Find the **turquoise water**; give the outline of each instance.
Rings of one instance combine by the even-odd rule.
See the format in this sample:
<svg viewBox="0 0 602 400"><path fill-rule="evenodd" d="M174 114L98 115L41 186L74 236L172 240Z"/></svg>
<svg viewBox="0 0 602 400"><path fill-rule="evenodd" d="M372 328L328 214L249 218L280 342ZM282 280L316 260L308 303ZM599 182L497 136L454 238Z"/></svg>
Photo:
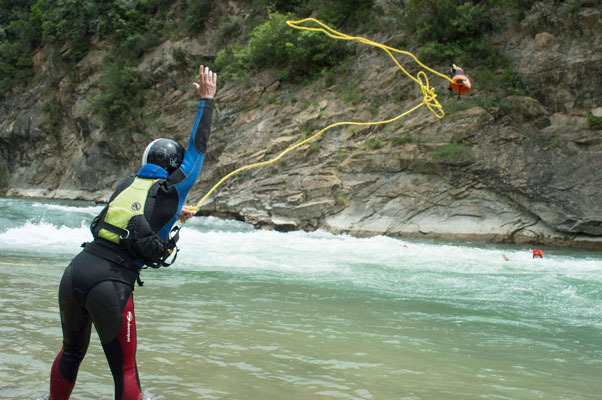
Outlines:
<svg viewBox="0 0 602 400"><path fill-rule="evenodd" d="M134 290L139 348L137 358L145 399L600 399L602 380L602 253L544 248L545 259L532 260L529 248L470 245L399 240L383 237L360 239L342 235L296 232L284 233L256 230L244 223L196 217L182 228L179 260L171 268L143 271L144 286ZM0 399L33 399L47 396L49 368L62 343L56 293L63 269L84 241L90 240L88 224L102 207L89 203L0 199ZM73 394L74 399L112 398L112 380L98 338L94 333Z"/></svg>

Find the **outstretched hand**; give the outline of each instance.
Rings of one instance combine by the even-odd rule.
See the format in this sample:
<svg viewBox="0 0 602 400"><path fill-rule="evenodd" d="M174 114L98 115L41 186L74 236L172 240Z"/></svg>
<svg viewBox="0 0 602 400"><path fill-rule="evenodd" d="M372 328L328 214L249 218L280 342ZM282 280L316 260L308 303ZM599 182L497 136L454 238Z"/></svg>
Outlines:
<svg viewBox="0 0 602 400"><path fill-rule="evenodd" d="M200 65L199 72L199 83L194 82L193 84L195 87L201 98L213 98L216 92L217 74L212 72L209 68L202 65Z"/></svg>
<svg viewBox="0 0 602 400"><path fill-rule="evenodd" d="M180 222L184 223L191 218L196 215L196 211L190 210L190 208L186 206L183 206L180 213L179 218Z"/></svg>

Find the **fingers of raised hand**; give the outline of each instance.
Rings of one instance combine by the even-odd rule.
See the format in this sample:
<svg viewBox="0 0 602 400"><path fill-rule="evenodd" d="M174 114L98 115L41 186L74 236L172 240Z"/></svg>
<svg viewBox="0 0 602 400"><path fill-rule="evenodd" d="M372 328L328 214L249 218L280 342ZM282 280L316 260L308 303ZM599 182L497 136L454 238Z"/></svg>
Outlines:
<svg viewBox="0 0 602 400"><path fill-rule="evenodd" d="M210 70L209 67L204 67L206 66L201 65L199 69L199 75L200 81L201 83L210 84L215 84L217 79L217 74Z"/></svg>

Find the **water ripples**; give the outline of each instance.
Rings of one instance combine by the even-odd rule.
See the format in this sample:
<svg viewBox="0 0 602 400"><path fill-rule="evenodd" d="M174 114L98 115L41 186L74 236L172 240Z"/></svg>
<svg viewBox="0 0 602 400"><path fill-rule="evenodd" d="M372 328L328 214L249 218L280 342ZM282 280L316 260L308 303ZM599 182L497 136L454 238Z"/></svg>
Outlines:
<svg viewBox="0 0 602 400"><path fill-rule="evenodd" d="M145 399L257 399L290 397L296 399L438 399L444 398L593 399L602 389L602 257L593 253L544 248L545 259L531 260L529 249L455 245L378 237L361 239L324 233L256 231L244 223L197 217L182 228L179 260L172 268L143 271L144 286L134 290L138 339L138 362ZM0 199L0 249L4 263L0 267L0 397L10 399L33 398L46 394L48 372L61 341L56 292L62 271L82 242L90 239L88 223L101 208L95 205L34 202L24 203ZM95 335L79 376L74 398L90 399L108 397L113 391L109 370Z"/></svg>

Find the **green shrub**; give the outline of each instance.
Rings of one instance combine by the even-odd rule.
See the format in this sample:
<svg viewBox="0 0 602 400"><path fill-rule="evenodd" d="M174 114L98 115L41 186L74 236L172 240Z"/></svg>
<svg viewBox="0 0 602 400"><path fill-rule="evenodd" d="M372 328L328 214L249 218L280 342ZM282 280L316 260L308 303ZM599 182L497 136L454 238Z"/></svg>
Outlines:
<svg viewBox="0 0 602 400"><path fill-rule="evenodd" d="M349 151L348 149L340 148L336 150L336 157L339 162L343 162L349 155Z"/></svg>
<svg viewBox="0 0 602 400"><path fill-rule="evenodd" d="M356 105L365 100L365 96L357 87L353 81L347 81L339 91L339 98L345 102L349 103L353 105Z"/></svg>
<svg viewBox="0 0 602 400"><path fill-rule="evenodd" d="M251 9L257 11L263 10L267 10L274 11L282 13L296 13L301 14L308 6L309 1L305 0L252 0Z"/></svg>
<svg viewBox="0 0 602 400"><path fill-rule="evenodd" d="M351 202L348 196L348 195L343 192L339 191L337 191L334 196L335 203L337 206L348 207L351 205Z"/></svg>
<svg viewBox="0 0 602 400"><path fill-rule="evenodd" d="M376 115L378 112L382 101L380 97L376 97L378 98L373 99L370 104L369 109L372 115Z"/></svg>
<svg viewBox="0 0 602 400"><path fill-rule="evenodd" d="M266 104L275 104L277 101L277 97L274 93L270 94L266 97Z"/></svg>
<svg viewBox="0 0 602 400"><path fill-rule="evenodd" d="M26 81L33 76L31 53L39 44L48 43L57 49L70 42L70 48L62 57L63 61L78 61L86 55L90 48L92 35L98 34L100 38L109 40L116 44L119 56L132 59L147 51L160 42L163 29L162 19L152 18L167 9L173 1L167 0L138 0L134 1L112 0L100 1L92 0L3 0L0 9L0 50L2 54L0 61L0 88L4 91L18 83ZM189 7L183 15L192 18L198 11L199 1L190 1ZM55 67L62 68L59 63Z"/></svg>
<svg viewBox="0 0 602 400"><path fill-rule="evenodd" d="M495 22L499 17L499 10L505 10L514 14L516 22L522 20L526 11L534 4L536 0L489 0L485 1L449 0L408 0L406 4L404 21L407 28L415 34L419 48L417 55L420 59L430 63L455 63L474 67L498 68L504 61L497 48L493 44L490 36Z"/></svg>
<svg viewBox="0 0 602 400"><path fill-rule="evenodd" d="M490 2L494 5L498 4L509 10L511 10L513 14L513 21L515 25L519 25L517 24L524 19L526 11L528 11L537 0L491 0Z"/></svg>
<svg viewBox="0 0 602 400"><path fill-rule="evenodd" d="M406 26L415 33L420 46L417 57L427 62L468 64L474 66L494 66L499 59L499 55L488 34L492 29L491 18L486 4L462 0L411 0L407 2L405 20Z"/></svg>
<svg viewBox="0 0 602 400"><path fill-rule="evenodd" d="M327 24L336 26L344 24L354 26L360 22L372 8L374 0L252 0L252 12L249 14L254 16L265 10L272 12L278 12L284 14L290 13L299 16L297 19L313 16Z"/></svg>
<svg viewBox="0 0 602 400"><path fill-rule="evenodd" d="M31 53L33 49L39 42L39 33L34 26L27 21L27 15L24 10L18 8L12 9L13 13L8 12L4 13L0 13L0 19L3 23L0 27L0 98L9 89L16 84L21 83L27 83L34 75ZM17 19L22 15L26 19Z"/></svg>
<svg viewBox="0 0 602 400"><path fill-rule="evenodd" d="M469 146L462 143L458 143L454 140L452 143L441 146L434 152L432 159L435 161L444 161L451 162L455 161L456 157L460 154L469 150Z"/></svg>
<svg viewBox="0 0 602 400"><path fill-rule="evenodd" d="M362 146L369 149L379 149L383 147L384 145L382 141L380 139L376 138L372 138L365 141Z"/></svg>
<svg viewBox="0 0 602 400"><path fill-rule="evenodd" d="M270 20L254 29L251 33L248 45L249 53L249 61L255 65L267 64L269 66L287 66L294 75L307 75L322 68L334 65L343 52L341 46L321 33L295 30L287 25L285 21L291 17L276 13L269 16Z"/></svg>
<svg viewBox="0 0 602 400"><path fill-rule="evenodd" d="M215 64L215 68L222 78L227 78L237 80L245 76L251 68L245 61L248 57L248 51L245 46L238 44L232 44L219 51L216 57Z"/></svg>
<svg viewBox="0 0 602 400"><path fill-rule="evenodd" d="M242 21L240 17L236 16L230 16L226 19L221 21L219 29L215 36L215 40L216 44L220 45L224 45L228 42L235 38L239 32L242 26Z"/></svg>
<svg viewBox="0 0 602 400"><path fill-rule="evenodd" d="M486 11L486 6L482 4L475 4L471 1L459 0L408 0L406 7L406 23L409 28L417 33L420 41L427 42L432 41L444 43L450 43L460 41L466 38L478 37L490 27Z"/></svg>
<svg viewBox="0 0 602 400"><path fill-rule="evenodd" d="M369 12L373 5L373 0L323 0L319 1L315 0L309 2L312 8L317 10L317 18L328 24L339 25L345 23L353 25L357 24Z"/></svg>
<svg viewBox="0 0 602 400"><path fill-rule="evenodd" d="M502 84L511 94L516 95L520 95L522 96L527 95L527 92L519 78L517 73L508 66L504 66L502 70Z"/></svg>
<svg viewBox="0 0 602 400"><path fill-rule="evenodd" d="M132 8L116 7L112 7L101 20L98 26L99 37L107 39L116 44L122 57L132 58L139 57L145 52L153 48L160 42L163 24L159 21L153 18L149 18L147 14L140 10Z"/></svg>
<svg viewBox="0 0 602 400"><path fill-rule="evenodd" d="M72 43L71 47L67 53L63 56L63 60L78 61L85 57L88 52L90 48L91 43L89 37L83 37L76 40Z"/></svg>
<svg viewBox="0 0 602 400"><path fill-rule="evenodd" d="M204 27L211 8L211 0L191 0L187 2L187 6L184 13L185 17L184 18L185 25L189 33L198 34Z"/></svg>
<svg viewBox="0 0 602 400"><path fill-rule="evenodd" d="M588 112L587 120L588 124L591 129L596 130L602 129L602 117L598 117L594 116L591 112L589 114Z"/></svg>
<svg viewBox="0 0 602 400"><path fill-rule="evenodd" d="M48 122L42 129L48 134L54 136L58 136L61 121L61 117L63 110L62 105L57 97L56 99L57 94L55 90L50 93L50 99L42 105L42 111L47 114L48 118Z"/></svg>
<svg viewBox="0 0 602 400"><path fill-rule="evenodd" d="M434 41L429 41L419 48L417 56L420 60L424 60L428 62L447 63L456 58L463 53L462 45L458 43L442 43ZM464 64L461 60L457 60L457 63Z"/></svg>
<svg viewBox="0 0 602 400"><path fill-rule="evenodd" d="M94 97L93 102L97 112L100 116L108 131L117 132L123 129L127 129L133 125L132 119L139 113L139 108L142 104L142 100L139 94L143 86L139 76L139 71L135 68L131 67L127 67L119 63L114 63L109 65L105 72L97 82L101 92Z"/></svg>
<svg viewBox="0 0 602 400"><path fill-rule="evenodd" d="M219 52L215 63L216 68L230 78L237 79L245 75L250 71L266 67L273 67L278 68L282 79L289 80L294 80L300 77L310 76L324 69L334 65L346 54L344 45L317 32L299 31L287 26L286 21L293 16L276 13L272 13L266 22L256 27L251 33L247 45L235 44L227 47Z"/></svg>
<svg viewBox="0 0 602 400"><path fill-rule="evenodd" d="M4 0L0 2L0 26L4 27L12 21L19 20L27 20L31 8L38 0Z"/></svg>
<svg viewBox="0 0 602 400"><path fill-rule="evenodd" d="M401 146L413 142L412 139L407 137L398 135L398 136L393 137L391 140L391 144L394 146Z"/></svg>
<svg viewBox="0 0 602 400"><path fill-rule="evenodd" d="M457 112L463 111L471 108L475 106L476 102L472 98L464 96L463 98L459 98L455 95L442 99L441 103L443 106L444 111L446 115L451 115Z"/></svg>
<svg viewBox="0 0 602 400"><path fill-rule="evenodd" d="M40 24L41 24L42 40L48 43L57 43L62 44L66 40L83 36L94 29L93 26L97 23L100 11L96 1L92 0L39 0L32 8L30 18Z"/></svg>
<svg viewBox="0 0 602 400"><path fill-rule="evenodd" d="M303 137L306 138L310 136L315 133L313 128L310 123L304 122L299 128L299 130Z"/></svg>
<svg viewBox="0 0 602 400"><path fill-rule="evenodd" d="M9 175L8 170L5 166L0 165L0 188L5 188L8 184L8 179Z"/></svg>
<svg viewBox="0 0 602 400"><path fill-rule="evenodd" d="M0 54L2 54L0 61L0 96L17 83L27 83L34 76L33 66L33 62L30 54L29 49L23 47L20 42L1 41L0 44Z"/></svg>

